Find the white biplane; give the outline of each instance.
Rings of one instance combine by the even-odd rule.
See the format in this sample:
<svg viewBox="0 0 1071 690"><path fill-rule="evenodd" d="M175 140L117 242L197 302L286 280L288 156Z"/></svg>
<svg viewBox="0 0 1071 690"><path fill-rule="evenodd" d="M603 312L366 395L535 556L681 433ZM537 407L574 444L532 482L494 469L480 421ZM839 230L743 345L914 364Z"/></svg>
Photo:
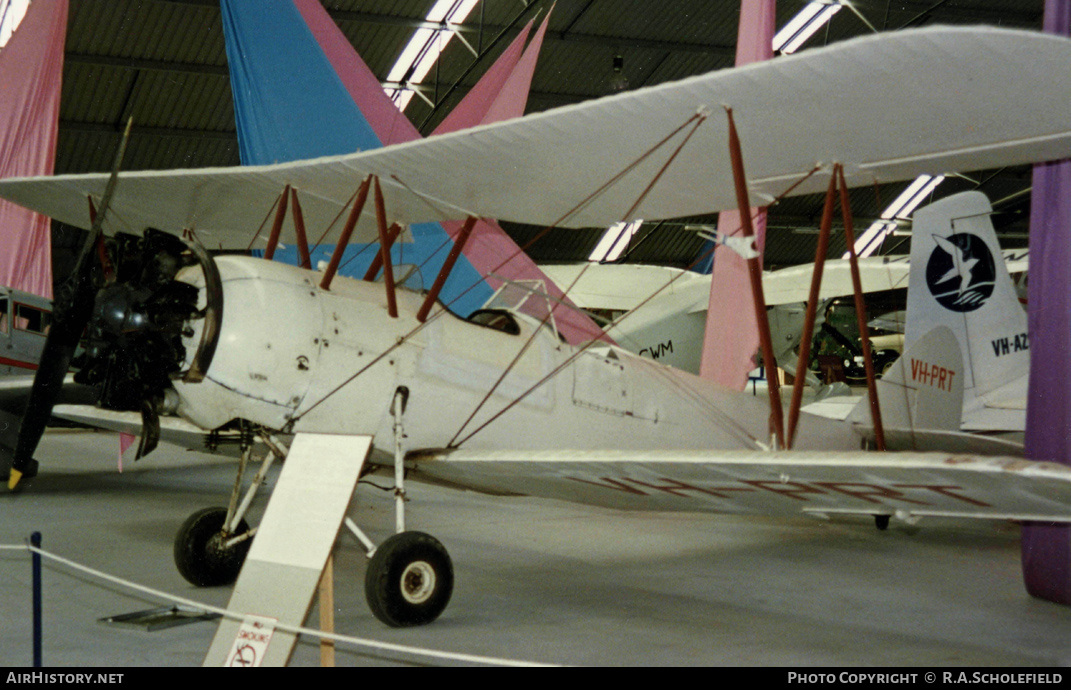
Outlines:
<svg viewBox="0 0 1071 690"><path fill-rule="evenodd" d="M771 429L781 409L596 341L578 348L561 342L552 323L491 306L462 321L428 295L393 287L389 269L382 284L237 255L210 256L200 244L179 241L184 232L211 246L240 247L286 190L298 190L305 224L323 227L344 215L343 238L386 238L388 225L483 216L569 227L604 226L624 220L698 215L740 206L728 155L731 105L748 167L747 189L762 201L826 188L831 163L841 164L847 183L871 185L938 171L977 169L1071 156L1071 41L1040 34L985 28L938 28L876 36L510 121L373 151L272 166L0 180L0 196L91 231L78 277L57 299L56 318L21 431L8 486L37 472L32 454L75 343L89 325L84 379L100 388L103 407L143 411L144 437L173 430L201 438L235 432L245 448L259 440L271 451L263 467L286 454L285 436L316 433L373 435L373 465L394 465L400 495L402 473L480 490L548 496L632 509L854 514L912 520L929 515L1071 523L1071 468L997 456L1006 446L952 431L962 395L962 364L947 330L920 341L884 430L888 448L942 452L873 453L876 425L802 416L790 453ZM452 591L452 566L440 542L421 532L401 531L376 548L367 573L369 604L390 625L426 624L443 612ZM209 584L233 581L249 543L237 486L229 508L197 512L180 531L175 549L179 568L192 583ZM97 264L95 244L104 231L138 233L117 235L110 265ZM110 415L120 414L106 409L92 416L103 427ZM375 214L361 214L366 197L374 197ZM182 420L159 422L161 411Z"/></svg>

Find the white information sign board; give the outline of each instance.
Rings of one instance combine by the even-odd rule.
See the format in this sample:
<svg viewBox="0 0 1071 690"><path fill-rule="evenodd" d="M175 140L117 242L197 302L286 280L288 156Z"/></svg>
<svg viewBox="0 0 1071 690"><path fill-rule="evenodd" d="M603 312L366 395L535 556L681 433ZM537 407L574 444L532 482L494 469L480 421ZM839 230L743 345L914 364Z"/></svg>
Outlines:
<svg viewBox="0 0 1071 690"><path fill-rule="evenodd" d="M245 615L245 622L227 618L222 619L203 666L285 666L296 641L296 634L277 629L279 624L298 627L302 625L345 516L372 441L370 436L300 433L295 437L232 594L227 610ZM272 630L248 626L251 617L263 623L265 618L274 621Z"/></svg>

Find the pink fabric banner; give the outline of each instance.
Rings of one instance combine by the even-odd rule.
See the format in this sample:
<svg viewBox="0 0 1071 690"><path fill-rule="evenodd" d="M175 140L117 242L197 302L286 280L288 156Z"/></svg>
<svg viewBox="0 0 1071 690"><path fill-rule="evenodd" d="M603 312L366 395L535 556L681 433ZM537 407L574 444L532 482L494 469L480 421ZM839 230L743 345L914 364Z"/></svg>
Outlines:
<svg viewBox="0 0 1071 690"><path fill-rule="evenodd" d="M548 12L528 47L489 108L482 122L489 123L523 116L541 46L543 42L550 16Z"/></svg>
<svg viewBox="0 0 1071 690"><path fill-rule="evenodd" d="M0 49L0 140L0 177L51 175L54 169L68 5L67 0L34 0L7 45ZM8 202L0 200L0 284L48 298L52 298L51 237L50 219Z"/></svg>
<svg viewBox="0 0 1071 690"><path fill-rule="evenodd" d="M514 73L522 54L527 54L524 47L532 26L530 21L491 67L434 130L431 135L442 134L457 131L478 125L521 116L526 105L528 84L523 85L523 99L519 107L519 112L508 114L497 118L491 115L494 105Z"/></svg>
<svg viewBox="0 0 1071 690"><path fill-rule="evenodd" d="M700 377L734 390L743 390L747 384L749 372L755 367L754 354L759 344L756 316L752 308L747 261L725 246L718 244L714 254L711 289L700 368ZM772 41L776 28L776 0L742 0L736 57L737 66L773 58ZM718 231L735 236L740 233L741 219L739 211L726 211L719 214ZM753 224L760 253L764 249L766 210L752 209ZM746 167L747 151L743 151Z"/></svg>
<svg viewBox="0 0 1071 690"><path fill-rule="evenodd" d="M555 300L559 300L569 306L561 306L556 301L551 303L555 325L569 343L577 344L596 339L611 340L595 322L574 306L564 293L516 244L494 220L481 219L475 226L465 248L465 256L494 289L500 288L505 280L537 283ZM523 115L536 63L550 17L549 12L519 59L513 55L524 43L519 36L498 61L505 64L507 55L512 63L508 70L493 66L432 134L439 134L516 117ZM546 317L546 300L530 300L522 311L536 318ZM464 223L458 222L442 222L443 227L449 235L456 238ZM521 37L528 35L530 25L522 31Z"/></svg>
<svg viewBox="0 0 1071 690"><path fill-rule="evenodd" d="M381 83L360 57L318 0L292 0L351 96L384 146L416 140L421 137L419 131L399 109L385 92ZM511 69L521 51L523 39L513 58L513 63L509 63L508 54L512 47L502 56Z"/></svg>
<svg viewBox="0 0 1071 690"><path fill-rule="evenodd" d="M119 439L118 464L118 470L121 474L123 471L123 463L124 455L131 446L138 440L137 436L124 432L119 432Z"/></svg>
<svg viewBox="0 0 1071 690"><path fill-rule="evenodd" d="M526 25L495 63L435 130L433 134L441 134L523 115L535 64L549 20L549 12L529 45L524 47L532 25ZM382 86L317 0L294 0L296 6L317 39L325 54L340 76L348 91L384 145L416 140L421 135L383 91ZM493 220L479 220L464 250L465 256L476 270L486 277L491 288L501 287L504 279L514 281L540 281L554 299L563 299L563 293ZM554 315L557 327L569 342L578 343L605 337L603 331L588 317L577 309L559 308ZM443 222L443 227L451 237L456 237L463 224L459 222ZM546 311L531 304L524 310L539 319Z"/></svg>

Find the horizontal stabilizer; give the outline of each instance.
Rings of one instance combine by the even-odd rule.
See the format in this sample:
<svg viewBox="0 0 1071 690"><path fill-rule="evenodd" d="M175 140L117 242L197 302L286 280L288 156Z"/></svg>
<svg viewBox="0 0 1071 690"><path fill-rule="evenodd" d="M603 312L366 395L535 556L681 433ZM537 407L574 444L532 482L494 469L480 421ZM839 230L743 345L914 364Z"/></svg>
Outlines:
<svg viewBox="0 0 1071 690"><path fill-rule="evenodd" d="M889 428L928 430L959 430L961 421L964 379L962 358L958 342L949 327L938 326L925 335L894 362L877 383L882 425ZM869 400L865 395L849 416L847 420L867 426L871 425Z"/></svg>
<svg viewBox="0 0 1071 690"><path fill-rule="evenodd" d="M1023 443L1003 438L953 430L917 429L884 427L885 447L890 451L937 452L984 456L997 456L1024 457ZM873 429L868 429L862 434L872 448L875 441Z"/></svg>

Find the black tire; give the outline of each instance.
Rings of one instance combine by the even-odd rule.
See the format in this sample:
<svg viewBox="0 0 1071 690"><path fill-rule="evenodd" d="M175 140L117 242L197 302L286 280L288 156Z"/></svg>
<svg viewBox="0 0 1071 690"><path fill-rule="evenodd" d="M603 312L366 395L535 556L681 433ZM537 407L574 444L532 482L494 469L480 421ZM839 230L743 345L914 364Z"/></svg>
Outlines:
<svg viewBox="0 0 1071 690"><path fill-rule="evenodd" d="M890 515L875 515L875 526L879 531L883 531L887 529L890 523Z"/></svg>
<svg viewBox="0 0 1071 690"><path fill-rule="evenodd" d="M887 349L879 351L872 356L875 363L875 372L878 377L884 377L892 367L895 362L899 359L900 353L894 350Z"/></svg>
<svg viewBox="0 0 1071 690"><path fill-rule="evenodd" d="M223 546L224 539L249 532L249 525L242 519L235 534L224 535L222 531L227 511L223 508L206 508L194 513L183 523L176 536L174 544L174 560L180 574L190 583L200 587L227 585L235 581L253 540L247 539L228 549Z"/></svg>
<svg viewBox="0 0 1071 690"><path fill-rule="evenodd" d="M404 532L392 536L376 549L369 563L365 578L365 592L368 605L377 619L392 627L403 627L423 625L436 620L449 603L453 588L453 571L451 559L442 544L432 536L419 532Z"/></svg>

